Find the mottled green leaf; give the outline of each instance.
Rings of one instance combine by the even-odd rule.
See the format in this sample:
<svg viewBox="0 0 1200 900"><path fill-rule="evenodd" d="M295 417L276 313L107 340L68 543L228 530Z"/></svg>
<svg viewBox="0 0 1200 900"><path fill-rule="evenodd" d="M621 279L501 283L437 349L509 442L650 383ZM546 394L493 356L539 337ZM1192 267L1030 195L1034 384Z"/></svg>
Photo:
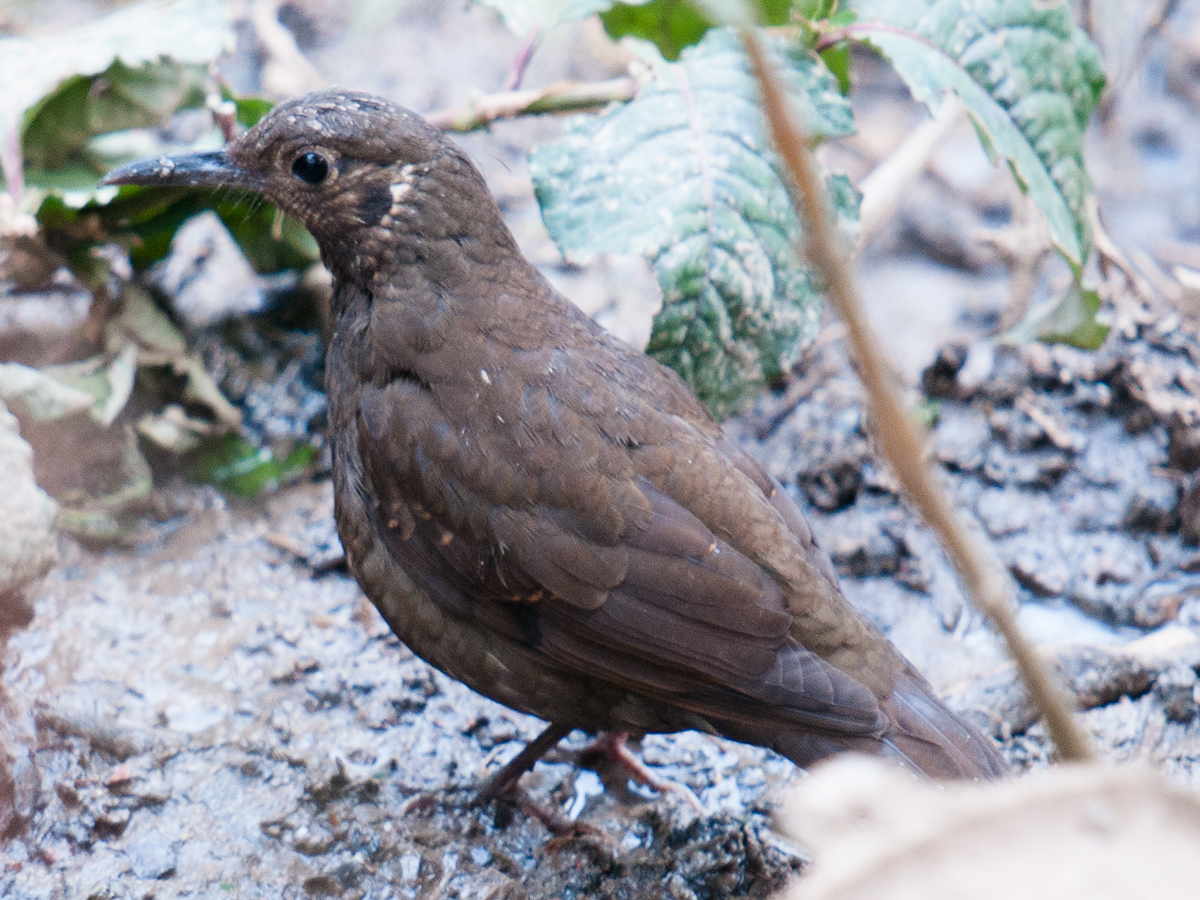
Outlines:
<svg viewBox="0 0 1200 900"><path fill-rule="evenodd" d="M651 260L664 295L663 309L656 318L648 352L678 370L717 415L726 415L793 364L818 326L819 303L813 280L797 253L799 227L778 161L770 147L754 81L739 40L732 31L711 30L701 44L684 52L678 63L661 63L636 100L598 116L575 119L561 142L534 152L531 167L546 226L564 253L579 259L601 251L641 253ZM851 111L831 75L816 57L768 38L772 54L814 135L846 135L854 130ZM838 188L844 212L854 192Z"/></svg>
<svg viewBox="0 0 1200 900"><path fill-rule="evenodd" d="M20 122L27 110L35 109L66 80L76 76L97 76L117 61L132 68L155 62L165 56L182 63L207 64L234 46L226 0L158 0L137 4L70 30L31 37L0 37L0 84L6 85L0 100L0 128Z"/></svg>
<svg viewBox="0 0 1200 900"><path fill-rule="evenodd" d="M54 168L74 159L81 142L91 135L97 122L163 103L162 91L173 90L171 79L157 76L159 67L203 67L234 46L225 0L158 0L135 5L73 29L37 37L0 37L0 167L9 191L20 200L24 182L21 149L30 129L34 129L31 168ZM107 123L102 130L112 130L128 126ZM45 106L48 118L40 116Z"/></svg>
<svg viewBox="0 0 1200 900"><path fill-rule="evenodd" d="M1074 26L1070 4L1019 0L853 0L848 4L859 16L850 34L871 44L889 59L917 98L936 110L948 89L960 95L988 152L1008 161L1021 185L1046 217L1052 241L1076 269L1081 267L1090 249L1090 229L1086 202L1092 188L1083 161L1083 132L1105 86L1099 54L1082 30Z"/></svg>

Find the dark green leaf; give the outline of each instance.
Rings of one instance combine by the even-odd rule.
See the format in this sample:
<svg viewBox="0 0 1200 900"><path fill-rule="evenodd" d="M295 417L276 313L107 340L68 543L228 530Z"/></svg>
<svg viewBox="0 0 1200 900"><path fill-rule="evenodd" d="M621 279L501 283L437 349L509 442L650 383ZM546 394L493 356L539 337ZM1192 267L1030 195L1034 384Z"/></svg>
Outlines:
<svg viewBox="0 0 1200 900"><path fill-rule="evenodd" d="M851 28L852 35L870 43L888 57L916 97L936 110L946 90L954 90L964 102L988 153L1008 160L1019 182L1046 217L1052 241L1077 271L1082 265L1091 247L1087 202L1092 187L1083 162L1083 131L1106 83L1098 53L1084 32L1073 24L1070 4L1019 0L923 0L851 0L859 19Z"/></svg>
<svg viewBox="0 0 1200 900"><path fill-rule="evenodd" d="M600 16L609 35L616 40L626 36L634 36L653 42L667 60L677 60L682 49L696 44L710 27L710 23L689 0L654 0L640 4L630 4L618 3Z"/></svg>
<svg viewBox="0 0 1200 900"><path fill-rule="evenodd" d="M51 171L74 165L102 174L107 162L97 162L88 152L88 140L98 134L159 125L181 108L202 107L207 66L181 64L166 60L132 69L117 61L99 76L70 78L39 105L27 122L23 137L23 151L28 169Z"/></svg>
<svg viewBox="0 0 1200 900"><path fill-rule="evenodd" d="M577 258L604 251L641 253L651 260L665 297L654 327L648 351L677 370L717 415L726 415L793 364L818 326L819 302L812 279L797 253L799 228L782 172L770 145L758 101L757 87L736 34L717 28L673 64L662 63L636 100L603 115L575 119L561 142L533 153L531 167L546 226L564 252ZM853 131L851 110L819 58L769 38L770 49L813 135L844 135ZM844 179L834 191L840 206L855 205Z"/></svg>
<svg viewBox="0 0 1200 900"><path fill-rule="evenodd" d="M820 56L837 80L839 89L843 95L848 95L852 86L850 74L851 56L848 43L842 42L821 51Z"/></svg>
<svg viewBox="0 0 1200 900"><path fill-rule="evenodd" d="M600 16L609 35L615 39L627 36L634 36L654 43L665 58L674 62L684 48L695 45L715 23L711 17L705 15L693 0L645 0L645 2L614 3L609 11L601 12ZM758 7L765 25L784 25L790 21L792 10L791 0L764 0ZM830 0L814 0L813 7L823 7Z"/></svg>
<svg viewBox="0 0 1200 900"><path fill-rule="evenodd" d="M188 474L193 481L212 484L237 495L251 497L276 489L280 484L301 474L312 463L316 452L310 444L298 444L281 458L269 446L258 447L235 435L227 435L208 442L198 455Z"/></svg>

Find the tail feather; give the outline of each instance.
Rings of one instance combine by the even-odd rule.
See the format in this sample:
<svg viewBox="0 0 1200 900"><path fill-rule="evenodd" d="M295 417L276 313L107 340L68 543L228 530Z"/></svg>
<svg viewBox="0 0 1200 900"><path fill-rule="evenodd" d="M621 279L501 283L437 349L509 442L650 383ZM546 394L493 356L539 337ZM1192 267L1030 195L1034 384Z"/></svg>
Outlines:
<svg viewBox="0 0 1200 900"><path fill-rule="evenodd" d="M889 719L889 728L881 738L881 755L890 756L894 754L914 768L937 780L982 778L987 779L1000 777L1008 772L1008 768L992 741L980 734L942 703L923 679L917 676L902 678L889 699L882 706Z"/></svg>
<svg viewBox="0 0 1200 900"><path fill-rule="evenodd" d="M889 759L933 780L994 779L1008 774L1009 768L991 740L980 734L941 702L921 676L912 671L901 676L891 696L880 704L888 720L888 727L879 735L851 735L785 728L777 722L771 724L770 735L730 722L720 730L733 738L770 747L803 768L837 753L852 751L866 753Z"/></svg>

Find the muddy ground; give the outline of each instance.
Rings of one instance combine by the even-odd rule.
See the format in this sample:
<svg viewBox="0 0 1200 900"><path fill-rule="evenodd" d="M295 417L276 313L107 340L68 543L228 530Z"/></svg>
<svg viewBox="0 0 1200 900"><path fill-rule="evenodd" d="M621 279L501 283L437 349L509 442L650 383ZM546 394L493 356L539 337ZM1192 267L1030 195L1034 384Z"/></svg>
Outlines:
<svg viewBox="0 0 1200 900"><path fill-rule="evenodd" d="M677 791L654 795L609 772L602 780L571 757L587 740L578 733L525 781L533 797L594 828L594 834L562 842L520 811L471 805L472 789L539 730L539 722L488 702L421 663L394 639L337 561L329 482L321 475L260 501L237 500L177 480L160 486L161 509L134 548L94 550L62 537L60 563L30 594L35 619L10 639L3 683L36 734L40 797L30 826L0 850L2 898L264 898L318 896L373 898L764 897L805 866L805 854L772 829L771 808L799 772L763 750L694 734L647 737L640 752L653 773L692 790L703 813ZM1111 62L1125 66L1090 137L1090 159L1113 239L1160 280L1140 297L1115 274L1106 293L1113 335L1097 353L1033 345L1012 349L988 339L1011 313L1009 258L977 230L1022 224L1006 174L990 169L966 126L946 143L894 220L859 256L865 293L920 407L935 421L932 451L961 508L989 536L1020 587L1021 619L1037 643L1052 646L1106 758L1149 760L1182 782L1200 787L1200 731L1195 692L1200 634L1200 493L1200 344L1188 294L1168 290L1171 265L1200 265L1200 3L1182 3L1167 27L1132 49L1106 47ZM860 396L835 323L830 323L793 381L763 398L729 427L801 499L853 598L967 715L998 738L1017 772L1049 764L1046 737L1016 690L995 637L967 607L947 562L872 454ZM284 17L319 73L331 82L379 91L424 112L497 88L520 44L486 10L429 2L389 9L296 3ZM554 137L558 122L505 123L462 141L482 165L525 249L571 295L635 341L654 293L639 263L613 258L586 268L563 265L539 225L523 159L529 144ZM862 59L855 99L861 136L826 152L826 163L860 178L922 115L883 68ZM620 60L585 29L563 35L536 55L526 83L607 76ZM49 16L88 18L100 6L60 3L20 9L14 27L48 28ZM253 91L261 67L231 73Z"/></svg>

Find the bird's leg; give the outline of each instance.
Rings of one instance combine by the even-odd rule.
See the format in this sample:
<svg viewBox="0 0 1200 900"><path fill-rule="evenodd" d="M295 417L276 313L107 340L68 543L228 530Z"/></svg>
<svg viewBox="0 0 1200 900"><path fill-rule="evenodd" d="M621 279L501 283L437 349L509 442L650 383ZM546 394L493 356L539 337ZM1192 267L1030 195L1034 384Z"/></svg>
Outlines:
<svg viewBox="0 0 1200 900"><path fill-rule="evenodd" d="M696 794L686 785L660 778L650 771L641 760L627 745L628 734L624 732L604 732L578 753L578 758L581 765L587 765L586 759L600 757L622 768L634 781L660 793L668 791L678 794L698 813L704 814L706 810Z"/></svg>
<svg viewBox="0 0 1200 900"><path fill-rule="evenodd" d="M527 771L548 751L572 730L570 726L552 722L518 754L485 782L477 797L477 802L482 804L497 799L516 787L518 779Z"/></svg>
<svg viewBox="0 0 1200 900"><path fill-rule="evenodd" d="M510 803L519 811L541 823L558 839L571 838L588 833L598 833L594 828L569 820L556 810L533 801L518 784L519 778L564 737L572 731L571 727L552 722L515 757L487 780L477 795L476 802L480 804L502 799Z"/></svg>

